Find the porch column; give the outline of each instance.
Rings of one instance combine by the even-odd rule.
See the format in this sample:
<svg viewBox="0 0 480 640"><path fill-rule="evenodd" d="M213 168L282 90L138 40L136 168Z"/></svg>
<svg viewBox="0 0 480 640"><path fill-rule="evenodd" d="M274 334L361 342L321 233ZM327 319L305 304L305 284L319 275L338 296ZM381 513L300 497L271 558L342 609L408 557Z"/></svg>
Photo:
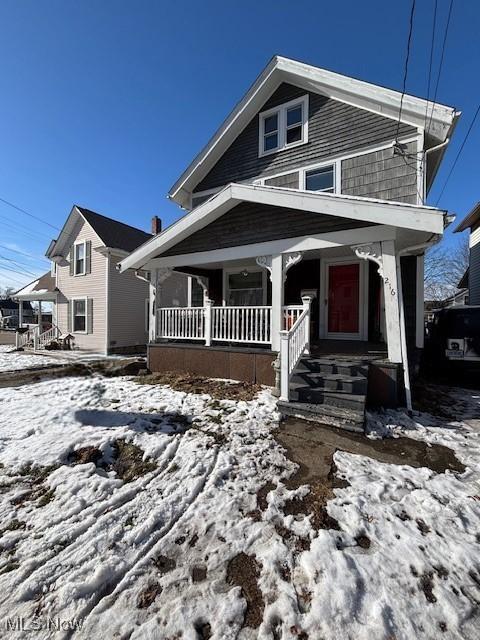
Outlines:
<svg viewBox="0 0 480 640"><path fill-rule="evenodd" d="M42 332L43 323L42 322L42 303L39 299L38 304L38 333L41 334Z"/></svg>
<svg viewBox="0 0 480 640"><path fill-rule="evenodd" d="M152 269L151 274L150 301L151 301L149 332L150 341L155 342L157 335L157 310L160 305L161 307L161 294L162 286L166 279L172 274L172 268L161 268L159 269ZM153 293L153 301L152 298L152 291ZM151 287L153 282L153 288Z"/></svg>
<svg viewBox="0 0 480 640"><path fill-rule="evenodd" d="M23 326L23 300L19 300L19 319L18 324L19 328L22 328Z"/></svg>
<svg viewBox="0 0 480 640"><path fill-rule="evenodd" d="M280 333L283 329L284 284L283 257L281 254L272 256L271 263L272 300L271 319L271 346L273 351L280 351Z"/></svg>
<svg viewBox="0 0 480 640"><path fill-rule="evenodd" d="M378 272L383 281L383 290L385 306L385 318L387 339L388 357L391 363L402 363L400 314L399 309L399 297L400 289L397 271L397 263L395 255L395 245L393 240L387 240L363 245L351 246L358 257L375 262L378 266Z"/></svg>

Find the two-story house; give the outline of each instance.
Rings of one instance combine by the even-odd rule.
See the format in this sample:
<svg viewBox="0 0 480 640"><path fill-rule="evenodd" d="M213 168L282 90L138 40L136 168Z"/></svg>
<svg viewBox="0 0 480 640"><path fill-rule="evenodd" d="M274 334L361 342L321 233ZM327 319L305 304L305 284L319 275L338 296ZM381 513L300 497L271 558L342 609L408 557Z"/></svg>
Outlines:
<svg viewBox="0 0 480 640"><path fill-rule="evenodd" d="M106 354L136 350L143 350L147 341L149 313L149 284L141 273L129 272L121 275L116 267L119 261L160 231L160 220L155 216L152 221L152 234L146 232L79 206L74 205L57 239L51 242L46 254L51 261L51 271L14 294L22 307L22 301L37 301L41 312L42 302L50 303L53 308L53 327L40 326L27 334L20 334L16 342L21 346L33 346L40 348L61 337L72 336L74 348ZM188 301L188 279L181 274L176 274L164 292L164 304L169 305L186 305Z"/></svg>
<svg viewBox="0 0 480 640"><path fill-rule="evenodd" d="M274 57L210 140L172 187L168 195L188 213L119 262L121 272L139 268L149 273L151 304L149 367L154 370L169 368L274 385L276 368L283 412L303 415L331 416L334 421L351 425L362 423L369 366L369 395L384 403L397 403L410 388L408 362L423 345L423 259L425 248L443 235L447 212L423 205L459 116L454 109L282 57ZM194 277L204 294L186 308L167 308L158 301L172 273L179 271Z"/></svg>

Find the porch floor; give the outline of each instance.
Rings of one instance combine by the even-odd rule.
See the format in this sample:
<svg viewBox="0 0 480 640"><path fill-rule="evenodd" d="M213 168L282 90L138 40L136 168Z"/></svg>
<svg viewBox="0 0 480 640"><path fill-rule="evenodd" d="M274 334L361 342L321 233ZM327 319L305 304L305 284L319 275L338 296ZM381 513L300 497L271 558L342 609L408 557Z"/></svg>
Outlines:
<svg viewBox="0 0 480 640"><path fill-rule="evenodd" d="M387 348L385 343L353 340L344 340L324 339L324 340L311 341L310 350L312 356L323 357L321 356L332 357L350 357L355 359L368 360L383 360L387 359Z"/></svg>

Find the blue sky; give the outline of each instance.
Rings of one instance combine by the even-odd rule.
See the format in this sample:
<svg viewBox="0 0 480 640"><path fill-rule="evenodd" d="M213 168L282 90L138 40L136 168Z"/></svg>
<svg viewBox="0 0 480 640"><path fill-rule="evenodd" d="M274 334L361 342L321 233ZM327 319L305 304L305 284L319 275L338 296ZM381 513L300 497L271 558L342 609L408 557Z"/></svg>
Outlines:
<svg viewBox="0 0 480 640"><path fill-rule="evenodd" d="M2 0L0 7L0 86L0 197L60 228L74 202L146 230L152 215L157 214L169 225L182 211L166 199L167 190L215 130L274 53L401 90L411 0L390 1L380 0L321 2L270 0L161 2L150 0L43 0ZM437 100L461 109L464 113L428 201L434 204L480 99L479 70L480 3L475 0L455 0ZM4 268L40 273L47 264L39 261L56 230L0 203L0 286L17 286L32 278ZM439 205L463 217L478 199L480 125L478 121ZM434 0L417 0L407 92L426 96ZM438 0L437 48L434 59L435 80L449 0ZM31 254L36 260L10 250ZM447 242L457 241L447 232Z"/></svg>

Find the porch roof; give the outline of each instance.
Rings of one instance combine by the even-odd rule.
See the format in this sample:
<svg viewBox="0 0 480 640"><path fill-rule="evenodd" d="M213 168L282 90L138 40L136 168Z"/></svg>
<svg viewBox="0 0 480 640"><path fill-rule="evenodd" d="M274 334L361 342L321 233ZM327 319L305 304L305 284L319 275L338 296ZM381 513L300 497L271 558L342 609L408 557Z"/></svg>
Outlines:
<svg viewBox="0 0 480 640"><path fill-rule="evenodd" d="M47 272L12 295L14 298L20 301L56 301L57 292L55 278L51 276L50 272Z"/></svg>
<svg viewBox="0 0 480 640"><path fill-rule="evenodd" d="M242 202L275 207L281 207L335 219L343 219L368 225L385 225L390 227L431 234L443 234L445 211L435 208L360 197L312 192L267 186L250 185L231 183L221 191L134 251L118 264L121 272L130 269L142 269L152 260L165 253L180 242L213 222Z"/></svg>

